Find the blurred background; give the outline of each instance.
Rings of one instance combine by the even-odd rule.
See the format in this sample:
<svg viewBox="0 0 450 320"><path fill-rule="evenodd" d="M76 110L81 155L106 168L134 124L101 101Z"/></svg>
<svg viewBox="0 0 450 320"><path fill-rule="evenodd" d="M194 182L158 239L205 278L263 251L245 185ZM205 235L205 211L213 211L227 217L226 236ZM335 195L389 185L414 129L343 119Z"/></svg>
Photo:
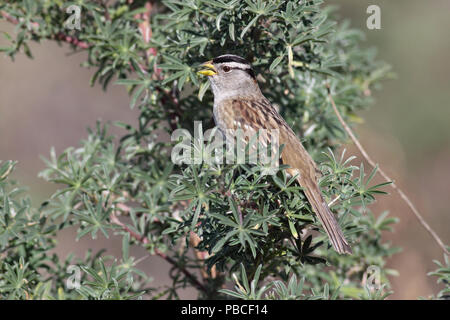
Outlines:
<svg viewBox="0 0 450 320"><path fill-rule="evenodd" d="M407 194L446 244L450 244L450 220L448 200L450 195L450 23L449 17L450 2L445 0L424 1L420 0L372 1L353 0L339 1L325 1L339 6L338 12L341 19L350 19L352 26L366 32L365 46L378 47L378 58L386 61L392 65L398 78L384 82L383 90L374 92L376 103L371 109L360 114L365 122L357 127L356 131L367 151ZM18 160L14 178L22 185L27 185L35 207L55 191L54 186L37 177L38 172L45 167L39 156L48 156L51 146L59 154L67 147L79 145L79 140L87 137L86 127L94 127L96 120L136 123L137 112L129 109L129 99L123 86L111 86L106 93L99 87L89 87L89 80L94 71L80 67L86 56L84 53L71 54L69 48L49 41L32 45L33 61L20 54L14 62L3 56L0 60L0 160ZM386 234L385 239L404 249L388 261L388 267L399 270L400 276L391 278L394 293L390 299L415 299L439 292L435 279L425 274L437 268L431 260L443 260L443 253L430 236L419 224L404 202L390 188L391 196L380 196L372 209L377 215L386 210L401 219L393 234ZM62 235L56 251L64 256L72 251L82 258L86 248L100 249L107 246L110 255L121 256L121 239L101 239L92 243L87 237L74 244L75 232L67 229ZM153 285L163 285L169 281L167 274L168 264L158 258L147 258L138 266L156 279ZM381 10L381 30L368 30L366 26L367 6L377 4ZM363 158L354 147L349 145L347 155L355 154L361 162ZM12 31L13 27L1 20L0 31ZM138 258L146 256L145 251L136 248L133 254ZM181 298L193 297L191 292L183 292ZM123 134L119 129L113 129L112 133ZM1 36L0 47L6 44Z"/></svg>

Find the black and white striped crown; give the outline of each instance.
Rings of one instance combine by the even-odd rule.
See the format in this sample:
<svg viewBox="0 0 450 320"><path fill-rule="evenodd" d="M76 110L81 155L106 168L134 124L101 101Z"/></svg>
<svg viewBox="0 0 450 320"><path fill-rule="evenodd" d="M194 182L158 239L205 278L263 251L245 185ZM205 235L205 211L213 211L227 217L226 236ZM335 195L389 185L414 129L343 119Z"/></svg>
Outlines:
<svg viewBox="0 0 450 320"><path fill-rule="evenodd" d="M245 59L239 56L231 54L226 54L217 57L213 59L213 63L216 64L233 62L249 66L250 67L251 67L250 63Z"/></svg>
<svg viewBox="0 0 450 320"><path fill-rule="evenodd" d="M247 60L239 56L231 54L227 54L216 57L212 60L213 64L226 64L232 68L239 69L246 71L252 78L255 78L255 75L251 65Z"/></svg>

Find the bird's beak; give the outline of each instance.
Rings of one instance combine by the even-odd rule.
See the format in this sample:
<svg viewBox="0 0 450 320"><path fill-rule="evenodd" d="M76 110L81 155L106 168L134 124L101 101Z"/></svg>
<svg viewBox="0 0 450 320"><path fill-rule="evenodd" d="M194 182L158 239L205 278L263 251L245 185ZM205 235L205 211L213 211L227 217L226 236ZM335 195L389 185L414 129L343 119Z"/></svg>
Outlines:
<svg viewBox="0 0 450 320"><path fill-rule="evenodd" d="M197 72L199 74L206 76L212 76L217 74L217 70L216 69L212 63L212 61L211 60L206 62L200 65L205 68Z"/></svg>

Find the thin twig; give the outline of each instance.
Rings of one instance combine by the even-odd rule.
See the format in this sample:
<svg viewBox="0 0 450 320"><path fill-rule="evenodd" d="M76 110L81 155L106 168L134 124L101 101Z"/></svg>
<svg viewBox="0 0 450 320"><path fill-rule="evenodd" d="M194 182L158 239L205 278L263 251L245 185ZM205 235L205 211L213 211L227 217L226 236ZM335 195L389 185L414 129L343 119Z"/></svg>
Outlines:
<svg viewBox="0 0 450 320"><path fill-rule="evenodd" d="M197 249L196 248L202 240L201 239L196 233L191 231L189 237L189 242L193 249L194 249L194 253L198 260L200 261L204 261L209 258L210 254L206 251L201 251ZM206 265L202 265L204 266L200 269L202 277L206 281L211 278L214 279L217 277L217 272L215 264L211 269L209 274L208 269Z"/></svg>
<svg viewBox="0 0 450 320"><path fill-rule="evenodd" d="M0 11L0 16L4 17L6 21L7 21L13 24L18 24L19 22L18 20L10 15L6 12L4 11Z"/></svg>
<svg viewBox="0 0 450 320"><path fill-rule="evenodd" d="M443 242L437 234L428 224L424 219L418 210L411 201L405 194L379 166L377 171L378 171L385 180L393 182L391 184L392 188L396 191L409 207L419 222L428 232L447 255L450 254ZM375 163L364 149L359 141L354 134L350 127L346 123L342 117L337 107L331 94L330 88L329 84L326 85L327 89L329 98L334 111L336 114L341 124L367 162L373 167L377 167Z"/></svg>
<svg viewBox="0 0 450 320"><path fill-rule="evenodd" d="M59 41L62 41L73 45L81 49L89 49L89 48L91 45L86 42L82 41L75 37L67 35L61 32L60 32L55 35L55 39Z"/></svg>
<svg viewBox="0 0 450 320"><path fill-rule="evenodd" d="M180 270L191 282L196 288L204 292L208 292L207 291L206 287L191 273L184 267L179 265L175 260L157 248L153 248L156 255L162 258L172 265ZM147 244L151 241L146 237L138 234L132 230L125 224L118 219L114 212L110 218L111 218L111 222L121 227L125 231L130 234L131 237L144 244Z"/></svg>

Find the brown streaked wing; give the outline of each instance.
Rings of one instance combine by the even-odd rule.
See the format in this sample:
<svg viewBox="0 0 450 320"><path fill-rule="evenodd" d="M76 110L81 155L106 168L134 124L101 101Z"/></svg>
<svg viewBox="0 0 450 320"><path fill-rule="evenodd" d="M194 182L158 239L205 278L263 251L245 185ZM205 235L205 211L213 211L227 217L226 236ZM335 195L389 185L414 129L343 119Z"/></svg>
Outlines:
<svg viewBox="0 0 450 320"><path fill-rule="evenodd" d="M236 129L240 126L243 130L244 125L250 125L254 130L265 129L279 129L279 145L284 144L282 155L282 162L289 165L293 168L298 169L302 175L308 174L315 181L317 177L317 169L316 165L293 131L277 111L270 103L267 99L261 101L249 100L234 100L228 105L232 107L228 109L228 119L233 119L234 121L232 128ZM289 171L293 173L293 170L287 170Z"/></svg>

